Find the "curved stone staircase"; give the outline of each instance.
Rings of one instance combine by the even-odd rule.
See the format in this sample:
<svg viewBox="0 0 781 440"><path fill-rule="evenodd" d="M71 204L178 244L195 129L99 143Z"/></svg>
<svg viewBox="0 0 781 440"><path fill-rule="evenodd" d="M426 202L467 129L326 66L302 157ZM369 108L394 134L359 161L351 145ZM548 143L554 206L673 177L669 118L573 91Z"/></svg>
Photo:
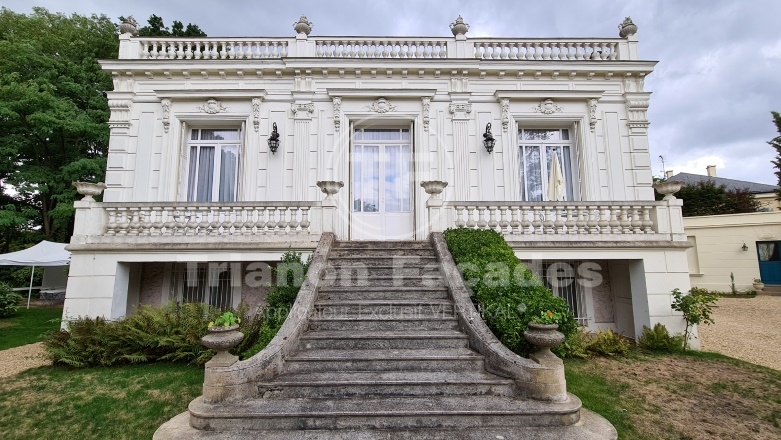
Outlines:
<svg viewBox="0 0 781 440"><path fill-rule="evenodd" d="M486 357L470 348L470 337L462 331L456 304L441 273L436 251L430 242L336 242L327 258L329 268L318 286L312 315L278 374L251 382L253 398L209 404L199 397L191 403L188 411L160 427L154 438L299 439L615 439L615 431L605 420L583 411L578 399L570 394L565 401L553 402L525 398L516 380L486 371Z"/></svg>

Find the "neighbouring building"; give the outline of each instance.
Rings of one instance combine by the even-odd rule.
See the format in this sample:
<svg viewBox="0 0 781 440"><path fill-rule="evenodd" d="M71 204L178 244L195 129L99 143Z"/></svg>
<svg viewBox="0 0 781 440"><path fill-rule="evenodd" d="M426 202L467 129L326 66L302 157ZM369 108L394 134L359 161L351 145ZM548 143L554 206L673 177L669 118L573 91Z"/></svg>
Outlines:
<svg viewBox="0 0 781 440"><path fill-rule="evenodd" d="M108 93L111 134L103 199L76 201L76 227L70 247L72 258L64 315L121 317L140 304L160 304L170 301L204 301L216 305L261 304L267 287L253 275L259 262L274 262L288 249L311 252L323 231L334 232L338 240L426 240L430 231L459 226L500 230L520 258L529 262L569 305L587 329L610 328L634 338L644 326L661 322L673 331L683 331L683 319L671 311L671 290L690 288L680 199L654 200L646 116L651 95L643 85L657 62L641 59L633 30L618 38L468 38L465 30L452 37L359 37L311 36L306 25L293 37L155 38L121 34L119 59L100 62L114 78L114 90ZM439 200L437 184L421 188L423 182L447 182Z"/></svg>
<svg viewBox="0 0 781 440"><path fill-rule="evenodd" d="M776 285L781 285L781 257L778 250L781 245L781 205L775 196L778 186L717 177L715 166L707 166L707 175L666 172L669 181L679 181L685 184L696 184L702 181L712 181L718 186L725 186L727 190L749 190L762 205L759 212L736 214L684 217L683 223L686 235L691 247L687 250L691 285L717 291L731 291L732 276L737 290L752 290L753 279L761 279L768 290L774 289Z"/></svg>

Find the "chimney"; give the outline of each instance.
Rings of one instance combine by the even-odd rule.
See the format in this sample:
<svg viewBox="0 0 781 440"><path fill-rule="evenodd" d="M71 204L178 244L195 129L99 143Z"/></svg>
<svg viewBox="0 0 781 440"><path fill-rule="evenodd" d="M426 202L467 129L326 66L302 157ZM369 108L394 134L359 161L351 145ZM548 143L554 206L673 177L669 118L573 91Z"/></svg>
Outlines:
<svg viewBox="0 0 781 440"><path fill-rule="evenodd" d="M714 165L708 165L706 168L707 172L707 176L712 177L716 177L716 166Z"/></svg>
<svg viewBox="0 0 781 440"><path fill-rule="evenodd" d="M667 170L665 173L665 177L669 179L670 177L671 179L674 174L674 171L672 170Z"/></svg>

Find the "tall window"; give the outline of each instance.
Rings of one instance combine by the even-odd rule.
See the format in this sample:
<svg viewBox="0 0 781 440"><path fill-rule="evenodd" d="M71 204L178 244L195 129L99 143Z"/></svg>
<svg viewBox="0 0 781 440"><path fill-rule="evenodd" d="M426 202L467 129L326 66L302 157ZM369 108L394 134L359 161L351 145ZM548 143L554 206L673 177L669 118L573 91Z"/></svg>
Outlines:
<svg viewBox="0 0 781 440"><path fill-rule="evenodd" d="M410 186L411 158L410 129L370 129L355 129L352 161L353 171L353 212L411 212L411 190Z"/></svg>
<svg viewBox="0 0 781 440"><path fill-rule="evenodd" d="M188 192L187 200L197 202L232 202L236 200L237 189L240 140L240 129L192 129L188 144L189 150L189 159Z"/></svg>
<svg viewBox="0 0 781 440"><path fill-rule="evenodd" d="M572 143L568 129L520 129L519 134L520 180L522 201L573 200L572 169Z"/></svg>

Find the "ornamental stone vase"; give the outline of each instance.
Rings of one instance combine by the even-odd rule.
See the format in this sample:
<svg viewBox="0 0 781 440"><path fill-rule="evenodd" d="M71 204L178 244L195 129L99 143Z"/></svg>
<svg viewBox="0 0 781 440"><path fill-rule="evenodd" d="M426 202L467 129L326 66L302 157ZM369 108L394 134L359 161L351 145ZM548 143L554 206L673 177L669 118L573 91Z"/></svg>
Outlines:
<svg viewBox="0 0 781 440"><path fill-rule="evenodd" d="M240 325L236 324L228 327L218 326L208 328L209 333L201 339L202 344L208 348L217 351L216 355L206 363L206 367L226 367L232 365L238 360L238 356L230 354L229 350L235 347L242 341L244 337L243 333L237 331Z"/></svg>
<svg viewBox="0 0 781 440"><path fill-rule="evenodd" d="M753 282L752 285L753 289L757 292L761 292L764 288L765 287L764 283L760 282Z"/></svg>
<svg viewBox="0 0 781 440"><path fill-rule="evenodd" d="M421 187L423 187L426 193L430 195L432 199L440 199L442 191L448 186L448 182L439 181L433 180L435 181L427 181L421 182Z"/></svg>
<svg viewBox="0 0 781 440"><path fill-rule="evenodd" d="M138 24L136 20L135 20L133 16L128 16L119 26L120 34L124 34L128 33L132 36L138 36L138 32L137 30Z"/></svg>
<svg viewBox="0 0 781 440"><path fill-rule="evenodd" d="M72 182L72 185L76 188L78 193L84 196L81 200L84 201L94 201L94 196L100 195L107 186L102 182L95 183L87 182Z"/></svg>
<svg viewBox="0 0 781 440"><path fill-rule="evenodd" d="M308 36L312 29L313 23L308 20L306 16L302 15L299 20L299 21L293 24L295 31L299 34L304 34Z"/></svg>
<svg viewBox="0 0 781 440"><path fill-rule="evenodd" d="M317 185L321 190L322 192L326 194L326 200L333 200L332 196L338 192L345 184L341 181L318 181Z"/></svg>
<svg viewBox="0 0 781 440"><path fill-rule="evenodd" d="M636 25L632 21L630 17L626 17L624 21L618 26L619 30L619 36L622 38L627 38L628 36L635 35L638 29Z"/></svg>
<svg viewBox="0 0 781 440"><path fill-rule="evenodd" d="M523 334L525 339L530 343L536 347L536 351L531 354L530 358L542 365L559 365L563 363L558 357L551 352L551 349L558 346L565 341L565 335L557 330L558 324L541 324L530 322L527 329Z"/></svg>
<svg viewBox="0 0 781 440"><path fill-rule="evenodd" d="M660 181L653 184L654 189L659 193L665 196L662 200L673 200L677 198L673 195L680 190L684 183L680 181Z"/></svg>
<svg viewBox="0 0 781 440"><path fill-rule="evenodd" d="M463 35L467 33L469 29L469 25L464 22L463 18L459 15L455 21L450 24L450 28L454 36Z"/></svg>

